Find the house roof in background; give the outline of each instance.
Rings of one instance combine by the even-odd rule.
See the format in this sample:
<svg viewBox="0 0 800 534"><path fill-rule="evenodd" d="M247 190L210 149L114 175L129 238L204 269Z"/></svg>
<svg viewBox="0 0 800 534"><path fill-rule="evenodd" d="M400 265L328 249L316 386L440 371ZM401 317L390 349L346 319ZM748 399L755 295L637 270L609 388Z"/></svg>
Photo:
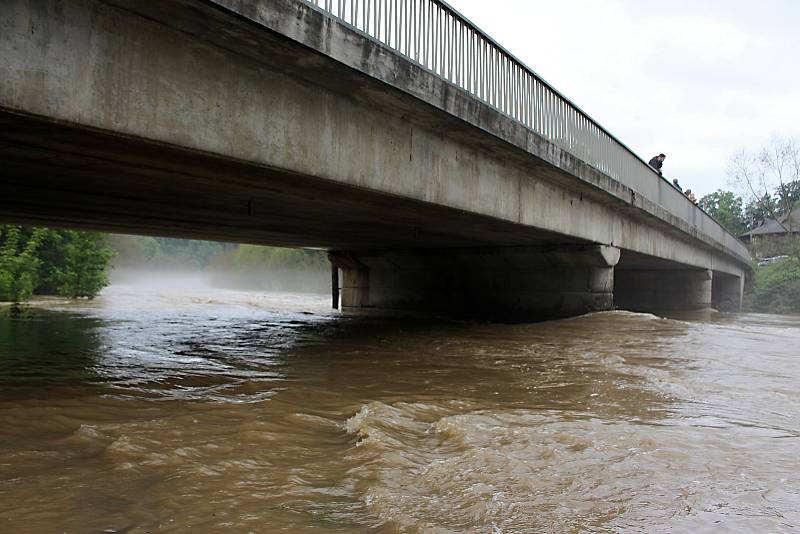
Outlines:
<svg viewBox="0 0 800 534"><path fill-rule="evenodd" d="M754 229L743 234L741 237L746 237L762 235L769 235L784 234L788 232L788 228L792 228L792 233L800 232L800 209L795 209L787 216L783 216L779 220L772 219L768 219L761 225Z"/></svg>

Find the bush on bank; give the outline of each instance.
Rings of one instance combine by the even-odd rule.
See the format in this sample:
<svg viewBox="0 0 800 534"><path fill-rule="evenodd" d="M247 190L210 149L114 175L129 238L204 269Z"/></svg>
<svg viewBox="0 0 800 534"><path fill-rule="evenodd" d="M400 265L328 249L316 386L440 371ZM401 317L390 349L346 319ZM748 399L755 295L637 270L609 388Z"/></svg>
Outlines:
<svg viewBox="0 0 800 534"><path fill-rule="evenodd" d="M782 314L800 314L800 262L797 258L793 257L769 266L755 268L753 281L746 288L744 299L744 306L747 311Z"/></svg>
<svg viewBox="0 0 800 534"><path fill-rule="evenodd" d="M86 297L93 298L108 284L107 270L113 251L107 246L103 235L95 232L42 228L35 228L13 225L0 225L0 301L22 302L37 294L57 295L72 298Z"/></svg>

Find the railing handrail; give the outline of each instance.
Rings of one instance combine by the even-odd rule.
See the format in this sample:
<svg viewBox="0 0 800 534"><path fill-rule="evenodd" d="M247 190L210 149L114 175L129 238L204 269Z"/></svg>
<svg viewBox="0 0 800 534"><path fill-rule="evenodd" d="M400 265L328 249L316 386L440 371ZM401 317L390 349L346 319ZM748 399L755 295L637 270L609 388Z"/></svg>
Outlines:
<svg viewBox="0 0 800 534"><path fill-rule="evenodd" d="M485 32L469 19L443 0L430 0L449 12L482 36L496 48L533 76L563 100L569 104L577 111L624 148L648 168L653 173L660 176L649 164L618 138L593 118L579 106L557 89L534 70Z"/></svg>

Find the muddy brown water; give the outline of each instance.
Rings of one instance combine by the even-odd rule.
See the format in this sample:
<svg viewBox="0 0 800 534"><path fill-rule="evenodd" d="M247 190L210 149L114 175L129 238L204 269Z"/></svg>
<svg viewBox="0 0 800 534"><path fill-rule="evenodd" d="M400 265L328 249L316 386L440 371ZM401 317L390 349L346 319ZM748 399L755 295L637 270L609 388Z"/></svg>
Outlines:
<svg viewBox="0 0 800 534"><path fill-rule="evenodd" d="M432 533L623 532L788 532L800 530L800 318L703 312L668 318L617 311L530 325L508 325L343 318L328 310L326 296L111 286L97 301L84 303L40 302L19 319L0 315L0 533L155 532L409 532Z"/></svg>

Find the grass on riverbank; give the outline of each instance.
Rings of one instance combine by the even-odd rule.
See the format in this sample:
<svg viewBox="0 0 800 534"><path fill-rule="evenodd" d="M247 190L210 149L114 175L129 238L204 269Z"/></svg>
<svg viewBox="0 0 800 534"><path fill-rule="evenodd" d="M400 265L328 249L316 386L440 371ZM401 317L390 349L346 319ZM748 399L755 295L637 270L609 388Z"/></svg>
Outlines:
<svg viewBox="0 0 800 534"><path fill-rule="evenodd" d="M755 268L754 280L747 286L744 297L744 307L746 311L782 314L800 314L800 261L795 258L791 258L769 266Z"/></svg>

